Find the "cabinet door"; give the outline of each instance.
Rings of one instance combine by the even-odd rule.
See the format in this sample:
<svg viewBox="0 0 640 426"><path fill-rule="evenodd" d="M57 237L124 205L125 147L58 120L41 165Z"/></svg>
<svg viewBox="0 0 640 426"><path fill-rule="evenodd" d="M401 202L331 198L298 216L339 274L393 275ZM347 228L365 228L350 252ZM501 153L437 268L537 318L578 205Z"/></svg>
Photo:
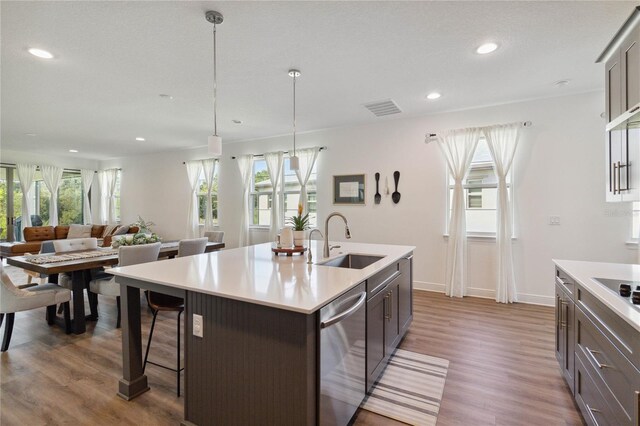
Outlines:
<svg viewBox="0 0 640 426"><path fill-rule="evenodd" d="M399 293L399 279L395 279L387 288L387 310L385 326L385 344L386 342L385 356L390 356L399 342L400 337L399 328L398 303Z"/></svg>
<svg viewBox="0 0 640 426"><path fill-rule="evenodd" d="M621 84L621 76L620 55L618 54L613 56L610 60L606 62L605 67L606 76L605 77L605 96L606 102L605 111L607 122L610 122L622 113Z"/></svg>
<svg viewBox="0 0 640 426"><path fill-rule="evenodd" d="M624 189L621 193L621 201L627 202L636 201L640 201L640 128L633 128L625 131L622 143L621 163L627 166L621 170L621 185Z"/></svg>
<svg viewBox="0 0 640 426"><path fill-rule="evenodd" d="M563 365L563 374L572 392L575 393L574 381L575 357L575 304L564 291L562 304L564 316L564 328Z"/></svg>
<svg viewBox="0 0 640 426"><path fill-rule="evenodd" d="M412 315L412 257L400 260L400 269L398 302L398 310L399 328L401 336L405 333L411 323Z"/></svg>
<svg viewBox="0 0 640 426"><path fill-rule="evenodd" d="M622 130L615 130L607 132L606 157L606 171L607 175L606 190L606 202L617 202L622 201L620 189L625 187L627 179L623 179L623 172L626 168L619 169L618 165L627 166L622 156L623 148L623 144L626 140L626 131Z"/></svg>
<svg viewBox="0 0 640 426"><path fill-rule="evenodd" d="M556 331L555 335L556 339L555 351L557 359L561 368L564 366L565 340L564 328L563 324L564 320L564 312L562 308L563 296L563 292L558 284L556 284L555 289L555 299Z"/></svg>
<svg viewBox="0 0 640 426"><path fill-rule="evenodd" d="M386 319L385 317L387 309L386 303L388 295L386 290L382 290L371 299L367 301L367 327L366 350L367 380L367 392L371 387L384 367L383 363L385 356L385 325Z"/></svg>
<svg viewBox="0 0 640 426"><path fill-rule="evenodd" d="M640 26L629 35L621 47L620 54L620 68L622 85L621 89L622 97L622 112L629 111L640 104Z"/></svg>

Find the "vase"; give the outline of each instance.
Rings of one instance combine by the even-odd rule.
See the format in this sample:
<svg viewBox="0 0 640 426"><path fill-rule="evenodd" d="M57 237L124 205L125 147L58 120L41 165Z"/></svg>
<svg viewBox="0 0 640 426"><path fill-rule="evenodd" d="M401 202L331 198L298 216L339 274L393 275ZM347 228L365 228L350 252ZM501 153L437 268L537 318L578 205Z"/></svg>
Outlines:
<svg viewBox="0 0 640 426"><path fill-rule="evenodd" d="M282 229L280 236L281 247L284 248L288 248L292 247L294 242L293 239L293 231L290 227L286 227Z"/></svg>
<svg viewBox="0 0 640 426"><path fill-rule="evenodd" d="M297 247L301 247L304 245L305 231L303 230L295 230L294 232L293 230L294 246Z"/></svg>

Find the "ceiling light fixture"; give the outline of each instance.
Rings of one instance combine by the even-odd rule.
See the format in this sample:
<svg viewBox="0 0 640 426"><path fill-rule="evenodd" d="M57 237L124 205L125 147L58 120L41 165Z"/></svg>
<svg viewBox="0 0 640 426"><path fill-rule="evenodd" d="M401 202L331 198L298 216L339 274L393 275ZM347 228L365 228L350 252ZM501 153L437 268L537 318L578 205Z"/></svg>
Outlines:
<svg viewBox="0 0 640 426"><path fill-rule="evenodd" d="M70 149L69 152L72 153L78 153L79 151L74 149Z"/></svg>
<svg viewBox="0 0 640 426"><path fill-rule="evenodd" d="M214 79L213 96L214 118L214 134L208 137L208 153L215 156L222 156L222 138L217 133L217 78L216 43L216 26L222 23L224 19L221 13L214 11L207 11L205 15L207 21L213 24L213 75Z"/></svg>
<svg viewBox="0 0 640 426"><path fill-rule="evenodd" d="M487 43L483 44L476 49L477 54L487 54L495 51L498 47L499 46L495 43L489 42L491 43Z"/></svg>
<svg viewBox="0 0 640 426"><path fill-rule="evenodd" d="M135 140L138 141L145 141L146 139L142 137L136 137Z"/></svg>
<svg viewBox="0 0 640 426"><path fill-rule="evenodd" d="M434 100L440 98L441 96L441 94L437 92L432 92L427 95L426 98L430 100Z"/></svg>
<svg viewBox="0 0 640 426"><path fill-rule="evenodd" d="M568 85L570 82L570 80L564 79L562 80L557 81L553 84L558 88L561 88Z"/></svg>
<svg viewBox="0 0 640 426"><path fill-rule="evenodd" d="M239 124L238 125L243 123L242 120L234 119L231 121L235 124Z"/></svg>
<svg viewBox="0 0 640 426"><path fill-rule="evenodd" d="M300 70L294 69L288 70L288 75L293 78L293 156L290 156L290 170L299 170L299 159L296 155L296 83L297 79L301 74Z"/></svg>
<svg viewBox="0 0 640 426"><path fill-rule="evenodd" d="M53 55L49 52L41 49L33 48L31 48L27 51L31 54L39 58L46 59L52 59Z"/></svg>
<svg viewBox="0 0 640 426"><path fill-rule="evenodd" d="M159 94L160 97L165 99L172 100L174 99L173 96L172 96L168 94Z"/></svg>
<svg viewBox="0 0 640 426"><path fill-rule="evenodd" d="M37 134L35 133L25 133L26 136L33 137L37 136Z"/></svg>

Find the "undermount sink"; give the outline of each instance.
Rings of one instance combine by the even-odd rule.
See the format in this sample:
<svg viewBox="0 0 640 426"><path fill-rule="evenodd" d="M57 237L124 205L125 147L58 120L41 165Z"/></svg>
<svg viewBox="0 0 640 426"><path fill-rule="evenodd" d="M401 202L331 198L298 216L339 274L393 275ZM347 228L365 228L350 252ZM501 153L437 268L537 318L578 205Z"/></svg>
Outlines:
<svg viewBox="0 0 640 426"><path fill-rule="evenodd" d="M347 254L330 260L318 263L319 265L355 269L362 269L385 257L383 256L369 255L351 254Z"/></svg>

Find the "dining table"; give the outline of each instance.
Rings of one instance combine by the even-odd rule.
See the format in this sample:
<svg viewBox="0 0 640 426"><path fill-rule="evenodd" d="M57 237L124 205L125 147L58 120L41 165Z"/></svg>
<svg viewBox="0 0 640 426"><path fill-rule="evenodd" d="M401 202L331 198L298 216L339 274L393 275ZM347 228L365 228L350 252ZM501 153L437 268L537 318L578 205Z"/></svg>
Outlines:
<svg viewBox="0 0 640 426"><path fill-rule="evenodd" d="M85 315L84 291L90 279L89 271L98 268L114 266L118 264L118 249L108 247L96 249L61 253L53 253L8 257L6 262L10 265L38 273L42 277L63 273L67 273L71 275L73 308L72 331L75 335L85 333L87 319L96 320L98 315L94 314L89 316ZM172 258L178 255L178 241L173 242L163 242L160 249L159 258ZM219 250L225 247L225 243L213 242L208 242L205 248L205 252L211 252Z"/></svg>

